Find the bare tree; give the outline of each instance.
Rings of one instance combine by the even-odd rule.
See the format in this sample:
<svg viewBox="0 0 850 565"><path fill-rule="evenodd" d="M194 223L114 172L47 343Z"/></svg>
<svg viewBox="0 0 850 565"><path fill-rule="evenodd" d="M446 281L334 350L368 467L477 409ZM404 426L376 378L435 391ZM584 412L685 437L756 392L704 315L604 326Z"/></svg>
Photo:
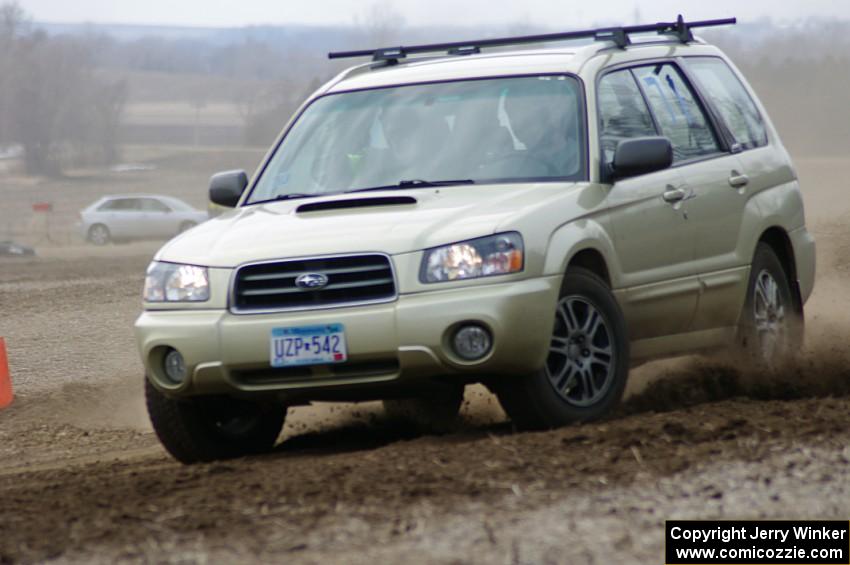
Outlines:
<svg viewBox="0 0 850 565"><path fill-rule="evenodd" d="M244 124L244 140L247 145L258 146L266 146L275 138L301 100L301 81L292 80L275 82L262 86L254 84L246 87L238 94L235 102Z"/></svg>
<svg viewBox="0 0 850 565"><path fill-rule="evenodd" d="M16 54L15 50L17 36L28 23L22 10L17 3L0 4L0 146L6 145L13 142L11 131L11 101L13 64Z"/></svg>
<svg viewBox="0 0 850 565"><path fill-rule="evenodd" d="M23 146L26 170L30 174L59 174L66 161L97 155L99 160L111 161L117 157L117 134L126 98L126 85L105 83L96 76L93 55L93 39L86 37L50 37L42 30L30 30L25 16L16 3L0 5L0 124L0 143L16 143Z"/></svg>
<svg viewBox="0 0 850 565"><path fill-rule="evenodd" d="M120 141L119 137L120 127L128 95L127 82L122 80L112 84L98 86L92 93L92 129L94 137L92 141L93 145L99 149L99 159L104 163L109 164L117 162L120 157Z"/></svg>
<svg viewBox="0 0 850 565"><path fill-rule="evenodd" d="M401 36L405 22L403 17L394 7L392 3L386 0L379 2L373 3L364 11L363 15L355 19L355 26L360 29L365 41L364 45L368 46L374 44L374 47L388 46L398 42Z"/></svg>

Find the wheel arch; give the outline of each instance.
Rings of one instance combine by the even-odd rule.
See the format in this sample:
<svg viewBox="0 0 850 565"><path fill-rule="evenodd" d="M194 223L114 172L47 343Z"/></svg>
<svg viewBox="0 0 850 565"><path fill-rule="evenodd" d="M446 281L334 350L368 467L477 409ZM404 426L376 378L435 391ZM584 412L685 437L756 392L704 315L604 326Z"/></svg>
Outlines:
<svg viewBox="0 0 850 565"><path fill-rule="evenodd" d="M788 278L795 303L795 308L798 312L802 312L802 308L803 302L797 272L797 267L794 249L790 238L786 230L779 226L774 225L764 230L756 243L763 243L769 246L776 254Z"/></svg>
<svg viewBox="0 0 850 565"><path fill-rule="evenodd" d="M603 279L610 288L618 288L620 281L618 276L619 270L613 243L606 229L598 222L588 218L562 226L552 234L546 253L544 271L544 275L563 275L572 267L581 267L589 270Z"/></svg>
<svg viewBox="0 0 850 565"><path fill-rule="evenodd" d="M181 234L199 225L197 222L191 219L183 219L178 226L177 235Z"/></svg>
<svg viewBox="0 0 850 565"><path fill-rule="evenodd" d="M567 265L566 272L573 268L578 267L588 270L598 276L605 282L607 286L611 287L611 281L608 267L604 257L601 252L594 248L590 247L579 250L572 256Z"/></svg>

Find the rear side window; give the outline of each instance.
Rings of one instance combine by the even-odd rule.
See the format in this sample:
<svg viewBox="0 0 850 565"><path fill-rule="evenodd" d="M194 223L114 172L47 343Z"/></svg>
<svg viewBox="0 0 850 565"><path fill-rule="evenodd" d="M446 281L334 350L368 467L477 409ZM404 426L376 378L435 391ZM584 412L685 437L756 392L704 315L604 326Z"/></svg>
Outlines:
<svg viewBox="0 0 850 565"><path fill-rule="evenodd" d="M635 68L634 71L645 93L663 135L671 139L674 155L674 162L685 161L713 154L721 151L707 118L692 92L674 65L667 63Z"/></svg>
<svg viewBox="0 0 850 565"><path fill-rule="evenodd" d="M170 208L160 201L153 199L147 198L149 199L143 199L140 201L141 205L141 210L148 212L159 212L163 213L171 211Z"/></svg>
<svg viewBox="0 0 850 565"><path fill-rule="evenodd" d="M129 211L137 209L134 199L125 199L114 199L106 202L99 207L97 211Z"/></svg>
<svg viewBox="0 0 850 565"><path fill-rule="evenodd" d="M628 69L607 74L600 80L598 88L598 100L600 123L600 139L604 162L611 163L618 143L624 139L637 137L658 135L648 108L633 76Z"/></svg>
<svg viewBox="0 0 850 565"><path fill-rule="evenodd" d="M702 91L710 102L742 149L749 149L767 145L767 133L762 117L755 104L738 78L723 60L713 57L688 58L688 67L692 72Z"/></svg>

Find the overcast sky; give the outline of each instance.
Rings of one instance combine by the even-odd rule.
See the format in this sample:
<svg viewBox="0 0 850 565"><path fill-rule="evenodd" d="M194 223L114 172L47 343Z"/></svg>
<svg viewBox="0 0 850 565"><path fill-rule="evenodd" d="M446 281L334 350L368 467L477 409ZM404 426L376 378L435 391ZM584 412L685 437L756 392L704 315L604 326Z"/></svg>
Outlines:
<svg viewBox="0 0 850 565"><path fill-rule="evenodd" d="M21 7L35 19L44 22L75 22L154 24L225 27L264 24L310 23L315 24L350 24L365 18L371 4L395 12L409 25L461 24L498 25L531 24L554 28L569 29L599 21L633 23L637 9L642 21L670 20L680 11L689 19L736 16L744 21L769 16L778 21L791 21L812 16L850 19L850 0L520 0L379 0L373 3L368 0L33 0L17 0Z"/></svg>

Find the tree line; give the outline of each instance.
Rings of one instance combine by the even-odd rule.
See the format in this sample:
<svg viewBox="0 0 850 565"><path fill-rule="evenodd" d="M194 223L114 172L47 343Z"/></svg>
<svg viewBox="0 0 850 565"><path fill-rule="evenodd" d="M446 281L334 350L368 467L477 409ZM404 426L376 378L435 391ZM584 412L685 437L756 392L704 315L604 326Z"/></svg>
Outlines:
<svg viewBox="0 0 850 565"><path fill-rule="evenodd" d="M350 26L337 28L300 26L247 28L178 35L151 35L130 39L108 34L101 28L51 35L31 23L16 3L0 4L0 146L22 145L28 174L58 174L66 166L87 163L110 163L119 158L122 117L127 101L139 101L126 82L127 76L136 81L152 72L169 78L167 84L175 87L168 100L189 102L200 111L209 102L232 103L242 120L244 143L263 147L271 141L303 99L318 86L353 61L327 61L327 50L435 41L492 34L505 35L518 30L455 28L435 29L406 26L402 18L387 5L374 7ZM705 35L725 49L753 84L792 151L808 154L846 154L850 149L850 114L845 107L850 82L850 22L809 21L787 29L761 21ZM226 92L215 88L206 78L226 79ZM522 29L523 33L552 30ZM181 82L178 77L194 77Z"/></svg>
<svg viewBox="0 0 850 565"><path fill-rule="evenodd" d="M99 52L98 64L115 69L229 77L236 83L226 99L237 107L244 124L244 140L247 145L267 146L303 99L316 87L344 67L360 61L328 61L325 54L329 50L451 40L466 37L546 32L552 29L510 27L506 29L461 27L427 28L408 25L390 6L378 4L365 11L353 25L345 27L258 27L220 31L208 37L180 38L151 36L129 41L110 40ZM809 19L787 27L763 20L705 32L706 39L720 46L742 70L761 97L788 147L797 154L846 155L850 148L850 114L847 110L847 93L850 89L850 22Z"/></svg>
<svg viewBox="0 0 850 565"><path fill-rule="evenodd" d="M95 63L95 42L86 37L52 36L33 27L18 3L0 4L0 146L18 145L23 148L23 158L27 175L58 175L69 165L114 162L119 156L118 132L128 93L123 81L110 82L99 77Z"/></svg>

